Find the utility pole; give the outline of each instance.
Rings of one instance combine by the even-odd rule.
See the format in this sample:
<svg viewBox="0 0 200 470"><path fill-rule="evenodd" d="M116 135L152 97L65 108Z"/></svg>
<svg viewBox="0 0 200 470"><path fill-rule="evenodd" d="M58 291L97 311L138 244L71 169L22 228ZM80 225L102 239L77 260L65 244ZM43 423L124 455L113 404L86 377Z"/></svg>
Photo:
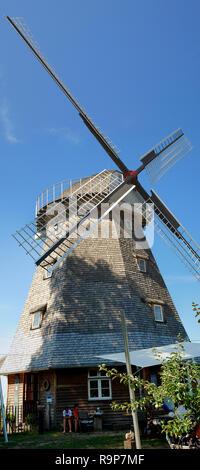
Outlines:
<svg viewBox="0 0 200 470"><path fill-rule="evenodd" d="M127 331L124 311L122 309L121 313L121 317L122 327L123 332L124 346L126 361L126 365L127 373L128 375L132 375L132 370L130 360ZM132 414L134 430L135 434L136 449L141 449L140 430L139 432L138 418L137 413L132 410ZM129 390L130 402L135 401L135 395L134 390L130 387L130 383L129 385Z"/></svg>

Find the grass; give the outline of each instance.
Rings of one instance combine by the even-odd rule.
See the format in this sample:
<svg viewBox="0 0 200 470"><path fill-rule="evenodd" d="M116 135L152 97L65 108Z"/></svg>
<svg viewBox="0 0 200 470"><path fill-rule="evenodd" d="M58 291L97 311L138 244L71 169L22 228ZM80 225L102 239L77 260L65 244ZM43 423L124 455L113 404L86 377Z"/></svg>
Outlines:
<svg viewBox="0 0 200 470"><path fill-rule="evenodd" d="M124 444L125 432L120 431L116 432L109 431L96 433L69 433L63 434L57 431L49 431L51 432L46 432L42 435L32 432L21 434L13 434L8 437L8 443L4 443L4 438L0 436L0 449L124 449ZM142 439L142 449L170 449L164 438L155 438L153 439Z"/></svg>

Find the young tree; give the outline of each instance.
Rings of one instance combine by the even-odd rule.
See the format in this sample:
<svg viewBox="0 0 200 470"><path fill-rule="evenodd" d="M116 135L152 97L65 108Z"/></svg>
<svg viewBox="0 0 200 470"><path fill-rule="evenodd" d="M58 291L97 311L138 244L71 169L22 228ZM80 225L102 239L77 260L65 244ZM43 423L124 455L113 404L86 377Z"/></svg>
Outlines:
<svg viewBox="0 0 200 470"><path fill-rule="evenodd" d="M195 313L195 317L196 317L200 316L200 308L199 304L195 304L194 302L192 303L193 311L197 312ZM199 324L200 322L200 318L196 321L198 321Z"/></svg>
<svg viewBox="0 0 200 470"><path fill-rule="evenodd" d="M114 379L119 379L121 383L128 385L135 391L139 389L144 391L142 398L138 398L133 402L129 402L119 403L113 402L111 406L113 410L119 410L128 411L140 409L143 410L148 409L148 405L152 405L156 408L162 407L167 397L168 399L172 400L174 409L174 416L166 422L162 420L160 424L163 432L170 436L174 436L180 438L189 433L198 425L200 425L200 365L196 362L188 360L183 360L183 346L180 341L168 358L163 360L161 354L154 349L155 353L161 363L160 374L160 385L156 385L147 380L141 379L136 374L128 375L125 373L120 373L114 368L108 370L105 364L101 365L99 370L103 370ZM185 411L184 416L179 414L179 407L180 403Z"/></svg>

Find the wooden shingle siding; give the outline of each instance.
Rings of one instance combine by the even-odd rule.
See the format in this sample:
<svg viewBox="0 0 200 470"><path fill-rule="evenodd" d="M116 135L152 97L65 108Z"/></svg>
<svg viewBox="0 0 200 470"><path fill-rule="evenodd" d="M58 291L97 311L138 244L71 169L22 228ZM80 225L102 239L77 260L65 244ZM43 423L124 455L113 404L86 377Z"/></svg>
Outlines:
<svg viewBox="0 0 200 470"><path fill-rule="evenodd" d="M123 349L123 341L121 330L120 309L124 309L127 322L130 346L132 349L145 348L173 343L177 340L178 333L187 339L186 333L151 252L148 249L148 273L143 273L139 271L136 260L133 256L134 248L134 241L130 239L85 239L74 251L63 264L55 270L51 278L43 280L43 268L37 267L32 283L11 349L4 362L2 368L3 373L10 373L55 368L79 366L85 367L99 364L97 356L108 353L118 352ZM144 299L149 297L164 301L164 312L165 324L155 324L153 310ZM37 305L47 304L47 308L40 328L31 331L31 312Z"/></svg>
<svg viewBox="0 0 200 470"><path fill-rule="evenodd" d="M15 374L8 376L8 383L7 402L7 406L14 406L15 390ZM19 374L18 396L18 405L21 406L23 405L23 399L24 381L24 374Z"/></svg>

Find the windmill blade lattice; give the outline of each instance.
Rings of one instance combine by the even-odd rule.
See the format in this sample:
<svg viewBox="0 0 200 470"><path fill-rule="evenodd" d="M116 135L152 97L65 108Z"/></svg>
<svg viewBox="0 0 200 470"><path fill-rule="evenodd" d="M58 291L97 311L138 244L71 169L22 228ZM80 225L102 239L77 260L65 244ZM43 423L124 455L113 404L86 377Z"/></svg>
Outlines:
<svg viewBox="0 0 200 470"><path fill-rule="evenodd" d="M142 213L144 212L148 215L146 212L146 204L154 204L154 215L155 213L154 222L155 230L159 235L170 247L176 254L189 270L195 276L198 281L200 281L200 247L188 232L177 219L163 202L154 191L150 191L152 192L152 196L145 199L145 203L142 204ZM152 221L150 219L147 223ZM148 216L151 217L151 214Z"/></svg>
<svg viewBox="0 0 200 470"><path fill-rule="evenodd" d="M155 147L142 157L139 159L142 161L142 165L139 170L140 171L145 168L150 180L153 186L158 180L160 180L165 173L187 154L192 148L192 146L188 139L185 136L182 129L178 129L169 136L156 145Z"/></svg>
<svg viewBox="0 0 200 470"><path fill-rule="evenodd" d="M95 221L90 221L89 228L84 228L83 233L78 235L77 239L70 246L66 247L66 252L61 256L60 256L58 260L49 267L48 271L51 272L56 269L59 264L68 257L71 252L88 236L90 232L94 230L94 229L119 203L131 192L135 189L135 185L130 185L128 181L125 181L119 185L116 189L112 191L112 193L103 200L102 203L98 204L97 208L102 204L109 202L108 206L106 210L99 212L103 215L95 214L97 217ZM89 219L93 214L94 210L92 208L91 212L80 220L77 225L78 226L84 221ZM35 264L41 264L40 261Z"/></svg>
<svg viewBox="0 0 200 470"><path fill-rule="evenodd" d="M63 198L63 194L54 202L40 208L37 217L29 224L24 227L13 235L19 245L23 247L27 254L33 258L36 264L48 269L49 265L52 266L71 249L76 241L76 230L88 220L94 210L98 208L100 204L108 202L114 203L127 192L135 187L128 185L128 180L124 181L123 175L117 171L112 172L104 170L90 178L83 179L75 190L71 191L70 187ZM84 225L83 231L87 230Z"/></svg>

